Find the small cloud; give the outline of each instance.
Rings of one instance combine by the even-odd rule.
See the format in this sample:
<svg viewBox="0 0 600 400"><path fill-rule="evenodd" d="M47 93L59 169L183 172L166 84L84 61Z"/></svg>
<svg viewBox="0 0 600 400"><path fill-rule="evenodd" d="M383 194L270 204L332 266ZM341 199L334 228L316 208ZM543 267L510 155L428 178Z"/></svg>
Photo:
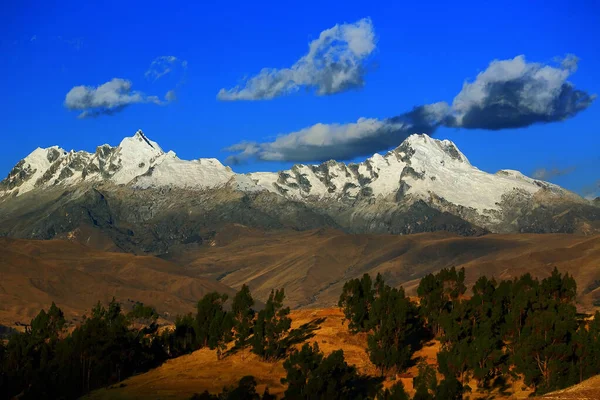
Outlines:
<svg viewBox="0 0 600 400"><path fill-rule="evenodd" d="M585 198L589 200L593 200L598 197L600 197L600 180L597 180L596 182L583 188L582 193L584 197Z"/></svg>
<svg viewBox="0 0 600 400"><path fill-rule="evenodd" d="M37 40L37 35L33 35L30 40L30 42L34 42L33 41Z"/></svg>
<svg viewBox="0 0 600 400"><path fill-rule="evenodd" d="M81 50L84 44L83 38L75 38L71 39L66 39L63 41L72 47L77 51Z"/></svg>
<svg viewBox="0 0 600 400"><path fill-rule="evenodd" d="M573 54L568 53L563 59L559 57L554 60L559 63L561 63L560 64L562 68L571 72L576 72L578 65L579 61L579 57Z"/></svg>
<svg viewBox="0 0 600 400"><path fill-rule="evenodd" d="M221 89L216 98L225 101L248 100L266 100L296 92L302 87L309 89L315 89L318 95L331 95L364 86L364 77L366 73L365 60L375 50L376 44L373 24L369 18L364 18L354 23L337 25L321 32L318 38L309 43L309 51L289 68L278 69L264 68L256 75L246 80L240 85L230 89Z"/></svg>
<svg viewBox="0 0 600 400"><path fill-rule="evenodd" d="M592 200L596 198L596 197L600 197L600 179L597 180L597 181L591 184L584 187L581 192L586 199Z"/></svg>
<svg viewBox="0 0 600 400"><path fill-rule="evenodd" d="M132 84L129 80L114 78L112 80L96 87L82 85L73 87L67 94L65 98L65 106L70 110L75 110L82 111L77 118L83 118L96 117L104 115L112 115L121 111L131 104L142 103L163 104L157 96L147 96L141 92L131 90Z"/></svg>
<svg viewBox="0 0 600 400"><path fill-rule="evenodd" d="M177 100L177 96L175 90L173 89L174 90L170 90L166 93L165 98L166 101L171 102Z"/></svg>
<svg viewBox="0 0 600 400"><path fill-rule="evenodd" d="M539 168L534 171L532 175L533 179L548 181L555 177L567 175L572 173L576 170L576 166L574 166L562 169L558 168L549 168L551 169L543 168Z"/></svg>
<svg viewBox="0 0 600 400"><path fill-rule="evenodd" d="M180 61L176 56L159 56L151 62L149 69L145 73L145 78L155 81L168 74L177 66L180 65L184 69L186 69L188 64L186 60Z"/></svg>

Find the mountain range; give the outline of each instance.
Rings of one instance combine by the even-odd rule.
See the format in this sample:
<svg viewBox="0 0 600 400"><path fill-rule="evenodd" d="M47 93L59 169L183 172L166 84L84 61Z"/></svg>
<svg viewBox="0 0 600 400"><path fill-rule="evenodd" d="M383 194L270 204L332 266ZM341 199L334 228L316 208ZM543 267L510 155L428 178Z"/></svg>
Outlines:
<svg viewBox="0 0 600 400"><path fill-rule="evenodd" d="M57 146L37 149L20 161L0 184L0 236L40 239L62 238L74 240L105 250L118 250L140 253L162 254L180 246L194 246L210 241L223 226L234 223L265 230L304 230L328 227L351 233L378 233L407 234L442 230L466 236L477 236L488 233L574 233L591 234L600 232L600 209L598 205L556 185L528 177L515 170L502 170L492 174L478 170L451 141L434 139L424 134L415 134L384 155L376 154L360 163L327 162L317 165L298 164L286 171L237 174L216 159L181 160L173 151L166 152L140 130L122 140L118 146L100 145L94 153L82 151L65 151Z"/></svg>

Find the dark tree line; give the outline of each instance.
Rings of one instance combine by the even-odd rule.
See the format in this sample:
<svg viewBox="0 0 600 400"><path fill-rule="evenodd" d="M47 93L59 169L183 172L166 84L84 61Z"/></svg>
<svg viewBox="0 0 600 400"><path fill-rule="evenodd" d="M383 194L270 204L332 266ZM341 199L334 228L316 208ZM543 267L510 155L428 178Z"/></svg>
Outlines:
<svg viewBox="0 0 600 400"><path fill-rule="evenodd" d="M515 279L500 282L484 277L479 278L472 288L472 295L466 296L465 269L450 268L423 277L418 288L419 305L412 304L405 296L402 289L389 288L378 274L374 284L368 274L346 283L339 301L351 332L366 332L368 336L368 352L372 362L384 372L404 369L409 365L415 349L419 347L419 335L424 340L435 336L440 341L441 349L437 356L438 369L445 379L438 383L435 372L431 367L421 366L419 377L415 379L416 400L463 398L461 394L474 390L468 384L473 378L477 383L477 389L484 392L503 386L508 380L520 377L539 394L573 385L600 372L600 312L588 321L577 314L575 305L576 287L574 279L567 274L561 275L556 268L549 277L540 281L527 274ZM423 329L423 325L429 332L429 337Z"/></svg>
<svg viewBox="0 0 600 400"><path fill-rule="evenodd" d="M511 373L521 374L527 385L532 386L538 394L570 386L600 372L598 344L599 313L590 324L578 317L575 306L576 284L573 278L567 274L562 275L555 268L550 277L540 281L527 274L513 280L499 282L482 276L473 287L473 296L468 299L454 299L450 308L439 320L442 350L438 355L440 370L446 377L455 377L463 386L471 378L476 378L479 388L486 389L498 379L503 380ZM427 296L428 292L424 290L423 295Z"/></svg>
<svg viewBox="0 0 600 400"><path fill-rule="evenodd" d="M257 382L253 376L243 376L236 387L225 387L221 393L217 394L212 394L206 391L200 394L194 394L190 400L275 400L275 396L270 394L267 387L261 396L256 390Z"/></svg>
<svg viewBox="0 0 600 400"><path fill-rule="evenodd" d="M266 361L270 361L284 358L294 342L289 340L290 336L294 336L298 333L291 329L290 308L282 306L285 296L283 289L272 291L263 309L257 312L253 309L254 301L247 286L243 285L232 301L230 310L226 310L225 304L228 299L227 294L211 293L206 295L198 302L196 316L190 314L178 317L175 322L175 329L165 334L169 356L178 356L206 347L217 351L218 357L222 356L229 343L234 342L234 347L229 351L236 351L250 346L252 352L256 354Z"/></svg>
<svg viewBox="0 0 600 400"><path fill-rule="evenodd" d="M125 314L120 304L113 299L106 308L98 303L80 325L68 334L63 312L53 303L47 312L43 309L32 321L23 333L12 333L6 344L0 341L0 399L18 396L24 399L73 399L98 388L119 382L132 375L157 366L165 360L203 348L216 349L218 357L222 357L230 342L234 343L232 351L248 347L264 360L274 360L284 358L295 344L307 338L303 329L291 330L290 309L282 306L285 296L283 290L273 291L263 310L256 313L254 309L254 301L248 288L245 284L232 300L230 307L226 307L228 295L216 293L208 293L197 304L196 313L177 317L174 329L158 333L158 313L152 308L137 302L129 313ZM232 392L234 396L249 385L245 380L242 388ZM231 392L231 387L223 393Z"/></svg>
<svg viewBox="0 0 600 400"><path fill-rule="evenodd" d="M130 315L123 314L120 304L113 300L106 308L98 303L92 310L91 314L68 335L65 330L65 319L62 311L53 303L47 312L43 310L33 319L24 333L16 333L11 336L6 345L0 349L0 398L11 398L18 395L24 399L67 399L76 398L91 390L125 378L137 372L144 371L161 363L167 356L157 337L157 329L155 313L148 315L142 305ZM139 328L131 328L132 321L140 318L149 318L149 324Z"/></svg>
<svg viewBox="0 0 600 400"><path fill-rule="evenodd" d="M339 305L343 311L349 327L352 332L368 332L368 344L367 351L373 364L380 368L382 374L392 370L401 371L410 365L413 353L419 348L426 334L422 319L419 314L419 309L405 294L404 289L393 288L385 284L382 277L378 273L374 285L369 275L365 274L362 278L349 281L345 284L339 301Z"/></svg>

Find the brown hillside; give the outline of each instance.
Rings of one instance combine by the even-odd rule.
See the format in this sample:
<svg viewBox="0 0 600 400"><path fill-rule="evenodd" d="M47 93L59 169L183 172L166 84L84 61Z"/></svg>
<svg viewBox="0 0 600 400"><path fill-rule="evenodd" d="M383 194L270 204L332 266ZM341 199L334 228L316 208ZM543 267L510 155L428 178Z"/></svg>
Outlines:
<svg viewBox="0 0 600 400"><path fill-rule="evenodd" d="M285 287L288 305L295 307L329 307L336 304L344 282L368 272L372 274L382 273L390 285L404 285L409 294L414 294L420 278L430 272L434 272L444 267L465 267L469 286L482 274L499 279L509 279L527 272L541 278L548 276L554 267L573 275L577 281L581 308L590 310L595 299L600 299L600 236L583 236L563 234L550 234L488 235L480 237L464 237L443 233L433 233L410 235L351 235L328 229L304 232L259 232L239 226L232 226L217 235L211 245L194 250L170 255L173 260L185 266L187 270L199 275L216 279L230 287L237 288L247 283L257 298L264 300L272 288Z"/></svg>
<svg viewBox="0 0 600 400"><path fill-rule="evenodd" d="M207 390L212 393L218 393L226 386L235 385L243 376L252 375L257 379L259 394L268 386L270 392L281 398L285 387L280 381L285 375L282 361L271 363L262 361L247 350L217 361L216 351L204 349L188 355L169 360L161 366L146 373L132 377L112 387L101 389L85 397L97 400L120 399L124 400L143 399L189 399L193 394ZM342 321L344 317L338 308L327 309L297 310L290 313L293 321L292 327L296 327L319 318L326 318L309 342L317 342L321 350L326 354L338 349L342 349L347 363L357 366L358 372L378 377L378 371L370 361L366 352L366 334L351 335ZM496 391L490 393L479 393L475 389L471 396L472 399L494 398L499 400L513 398L524 398L531 394L529 390L521 391L522 384L516 383L503 394ZM386 377L383 383L388 388L400 379L409 393L413 394L413 379L418 373L417 367L413 367L400 375ZM436 342L431 342L415 354L415 358L421 358L432 364L436 364L436 355L440 345Z"/></svg>
<svg viewBox="0 0 600 400"><path fill-rule="evenodd" d="M27 322L43 308L47 308L54 300L63 310L69 319L81 317L98 301L107 302L113 297L126 305L132 301L139 301L156 307L160 313L179 314L191 311L199 298L209 291L232 293L231 289L218 282L189 274L176 264L154 257L97 251L76 243L58 240L44 241L20 240L0 238L0 324L12 326L17 322Z"/></svg>
<svg viewBox="0 0 600 400"><path fill-rule="evenodd" d="M595 400L600 399L600 375L598 375L582 382L569 388L550 393L540 397L536 397L533 399L540 400Z"/></svg>
<svg viewBox="0 0 600 400"><path fill-rule="evenodd" d="M25 322L54 300L71 317L81 316L99 300L105 302L114 297L126 304L130 301L141 301L171 315L191 311L196 301L209 291L217 290L229 293L247 283L256 299L265 301L271 289L282 287L286 289L287 302L292 308L311 307L330 307L336 304L344 282L368 272L374 274L381 272L389 284L406 287L409 294L414 294L419 279L426 274L449 266L466 267L469 286L482 274L505 280L529 272L539 277L548 276L554 266L573 275L578 283L580 308L590 311L600 295L600 236L557 235L488 235L476 238L455 236L447 233L434 233L411 235L352 235L329 229L300 232L264 232L237 225L232 225L219 232L210 244L190 250L173 250L169 255L170 262L160 258L94 250L77 243L59 240L39 241L0 239L0 324L13 325L16 321Z"/></svg>

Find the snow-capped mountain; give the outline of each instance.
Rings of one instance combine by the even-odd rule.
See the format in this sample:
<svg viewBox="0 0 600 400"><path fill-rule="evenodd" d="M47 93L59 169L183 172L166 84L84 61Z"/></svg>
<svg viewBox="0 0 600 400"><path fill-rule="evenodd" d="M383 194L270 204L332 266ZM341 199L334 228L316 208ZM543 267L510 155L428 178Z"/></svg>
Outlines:
<svg viewBox="0 0 600 400"><path fill-rule="evenodd" d="M376 154L360 163L352 164L331 161L317 165L297 165L286 171L237 174L216 159L180 160L173 151L166 152L140 130L114 147L107 145L99 146L95 153L67 151L55 146L45 149L38 148L17 164L0 186L0 218L2 208L21 209L19 203L30 204L25 199L32 196L43 198L43 194L69 192L74 200L91 189L113 198L111 207L124 206L136 199L145 205L131 210L133 216L147 208L152 211L134 218L123 215L130 223L147 222L169 209L178 208L184 213L207 212L224 203L246 199L232 214L240 220L259 218L253 214L259 209L273 217L290 208L310 213L315 221L310 227L323 224L357 232L369 231L399 233L408 233L426 230L445 229L470 234L484 230L497 232L594 230L598 209L582 198L555 185L527 177L517 171L503 170L491 175L474 167L452 142L415 134L406 139L400 146L384 155ZM567 212L569 223L541 221L554 216ZM200 197L211 195L211 200L204 199L199 205ZM278 204L280 211L267 204Z"/></svg>

